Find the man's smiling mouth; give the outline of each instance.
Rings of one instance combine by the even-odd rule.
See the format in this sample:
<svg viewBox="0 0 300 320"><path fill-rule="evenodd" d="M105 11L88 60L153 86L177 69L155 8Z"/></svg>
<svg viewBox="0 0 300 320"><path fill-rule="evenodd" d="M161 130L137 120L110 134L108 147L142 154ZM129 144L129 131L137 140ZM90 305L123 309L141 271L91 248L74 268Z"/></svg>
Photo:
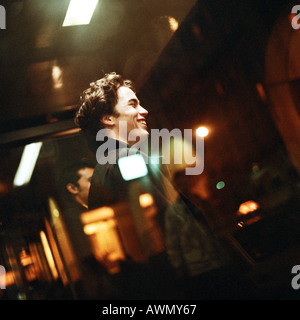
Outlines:
<svg viewBox="0 0 300 320"><path fill-rule="evenodd" d="M142 119L140 120L138 120L138 122L146 126L147 126L146 120Z"/></svg>

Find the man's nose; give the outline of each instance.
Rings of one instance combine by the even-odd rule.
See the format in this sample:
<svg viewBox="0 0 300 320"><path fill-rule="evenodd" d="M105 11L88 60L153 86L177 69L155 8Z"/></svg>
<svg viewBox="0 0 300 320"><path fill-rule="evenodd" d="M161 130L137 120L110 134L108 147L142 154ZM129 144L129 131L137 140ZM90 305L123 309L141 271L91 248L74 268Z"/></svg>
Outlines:
<svg viewBox="0 0 300 320"><path fill-rule="evenodd" d="M139 111L138 109L139 114L146 115L148 114L148 112L145 108L140 105L139 106Z"/></svg>

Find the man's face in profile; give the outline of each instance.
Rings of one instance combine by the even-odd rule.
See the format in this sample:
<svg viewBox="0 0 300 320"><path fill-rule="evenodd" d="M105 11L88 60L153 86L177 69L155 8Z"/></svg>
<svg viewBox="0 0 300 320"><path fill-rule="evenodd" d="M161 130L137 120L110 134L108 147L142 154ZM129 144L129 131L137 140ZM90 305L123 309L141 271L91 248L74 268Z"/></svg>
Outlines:
<svg viewBox="0 0 300 320"><path fill-rule="evenodd" d="M87 167L79 170L78 173L80 176L79 180L77 181L78 185L77 192L78 190L77 196L81 203L87 205L88 201L89 190L90 188L91 180L94 170L93 168Z"/></svg>
<svg viewBox="0 0 300 320"><path fill-rule="evenodd" d="M115 107L115 111L120 115L117 117L113 117L115 126L114 128L118 135L120 140L124 141L129 144L135 143L128 140L128 135L130 131L135 130L135 135L140 137L144 137L149 135L147 126L146 121L146 116L148 115L148 111L141 106L139 101L135 94L130 88L126 87L120 87L118 90L118 102ZM120 128L120 122L123 121L127 123L127 133L123 132ZM124 134L127 136L125 138Z"/></svg>

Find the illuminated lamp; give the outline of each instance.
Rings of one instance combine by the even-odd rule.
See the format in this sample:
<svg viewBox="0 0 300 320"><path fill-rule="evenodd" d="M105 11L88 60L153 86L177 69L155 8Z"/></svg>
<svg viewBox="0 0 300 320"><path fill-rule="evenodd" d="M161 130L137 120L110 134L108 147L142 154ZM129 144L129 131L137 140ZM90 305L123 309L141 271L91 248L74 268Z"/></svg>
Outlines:
<svg viewBox="0 0 300 320"><path fill-rule="evenodd" d="M201 137L206 137L208 135L209 131L206 127L202 126L196 129L196 134Z"/></svg>
<svg viewBox="0 0 300 320"><path fill-rule="evenodd" d="M89 24L92 17L95 9L98 2L98 0L71 0L62 26L64 27L68 26L81 25L85 25Z"/></svg>
<svg viewBox="0 0 300 320"><path fill-rule="evenodd" d="M30 181L36 162L39 155L40 149L42 145L42 142L38 142L36 143L32 143L25 146L21 159L20 163L15 176L13 183L13 185L18 187L26 184Z"/></svg>
<svg viewBox="0 0 300 320"><path fill-rule="evenodd" d="M241 204L239 207L238 213L242 215L246 215L257 210L259 208L259 204L251 200L250 200Z"/></svg>
<svg viewBox="0 0 300 320"><path fill-rule="evenodd" d="M81 214L80 219L83 225L90 224L94 222L96 222L100 220L106 220L114 218L114 212L113 208L109 207L103 207L88 211L87 211Z"/></svg>
<svg viewBox="0 0 300 320"><path fill-rule="evenodd" d="M150 206L154 204L154 200L151 194L148 193L144 193L139 196L139 203L142 208L150 207Z"/></svg>

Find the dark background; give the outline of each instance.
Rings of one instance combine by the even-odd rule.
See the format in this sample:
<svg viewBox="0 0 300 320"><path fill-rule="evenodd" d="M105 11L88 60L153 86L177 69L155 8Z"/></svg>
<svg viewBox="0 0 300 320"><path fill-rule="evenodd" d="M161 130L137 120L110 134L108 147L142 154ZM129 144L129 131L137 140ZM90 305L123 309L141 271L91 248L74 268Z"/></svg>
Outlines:
<svg viewBox="0 0 300 320"><path fill-rule="evenodd" d="M150 128L195 129L200 125L208 126L210 133L205 140L205 171L208 175L213 210L212 223L217 234L229 236L249 265L248 276L257 286L262 298L294 298L296 293L290 286L292 266L299 263L299 220L300 164L299 65L294 65L285 57L296 57L300 50L299 42L289 39L299 39L299 31L291 29L290 12L296 1L237 1L209 1L101 0L89 26L60 27L69 1L63 0L0 1L6 9L7 19L6 30L0 30L0 154L1 208L2 228L14 231L13 239L2 234L3 241L12 242L24 237L33 238L42 223L45 197L57 192L55 177L63 165L72 159L91 155L74 125L73 118L80 93L93 81L101 77L106 72L115 71L136 82L138 97L149 112L148 121ZM24 144L44 139L45 143L31 184L22 190L13 190L12 181ZM260 218L245 225L242 229L238 225L241 218L236 215L240 204L250 199L261 204L260 210L253 215ZM52 74L53 66L60 67L62 86L55 89ZM168 17L173 17L180 23L175 33L170 27ZM225 181L225 188L218 190L215 185L220 181Z"/></svg>

